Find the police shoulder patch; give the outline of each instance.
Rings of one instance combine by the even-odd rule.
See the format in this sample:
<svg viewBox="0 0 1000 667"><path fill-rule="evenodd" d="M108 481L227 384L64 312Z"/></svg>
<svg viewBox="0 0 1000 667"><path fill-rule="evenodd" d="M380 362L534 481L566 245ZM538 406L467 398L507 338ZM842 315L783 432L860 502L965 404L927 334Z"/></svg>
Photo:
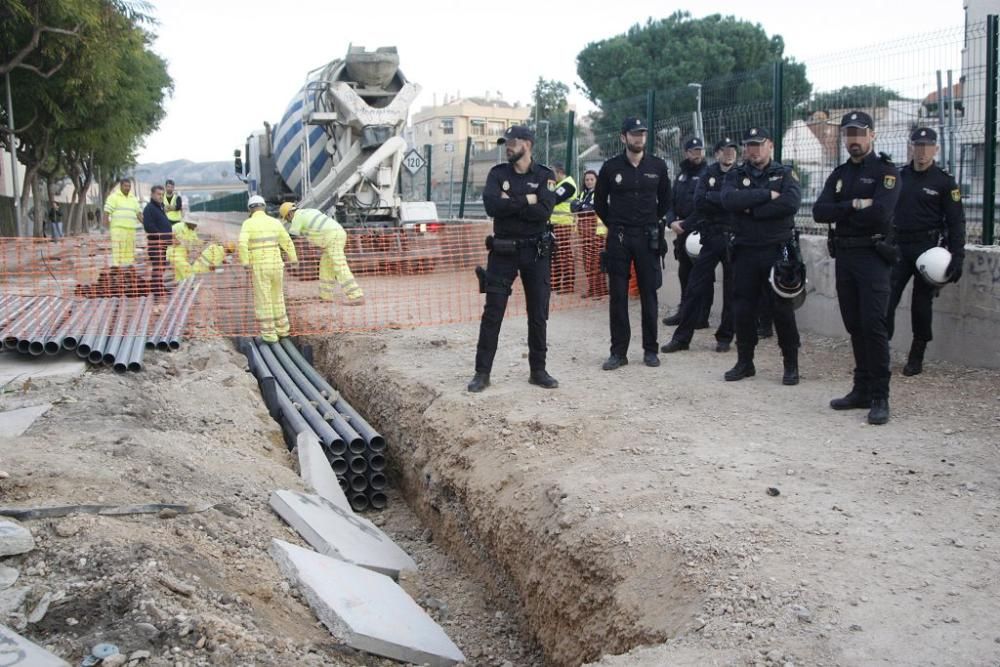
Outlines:
<svg viewBox="0 0 1000 667"><path fill-rule="evenodd" d="M555 191L556 187L556 181L551 179L547 181L547 186L550 191Z"/></svg>
<svg viewBox="0 0 1000 667"><path fill-rule="evenodd" d="M953 201L957 202L961 201L961 192L959 188L956 188L951 190L950 194Z"/></svg>
<svg viewBox="0 0 1000 667"><path fill-rule="evenodd" d="M894 188L896 183L896 176L892 175L885 175L883 179L883 185L885 189L890 190Z"/></svg>

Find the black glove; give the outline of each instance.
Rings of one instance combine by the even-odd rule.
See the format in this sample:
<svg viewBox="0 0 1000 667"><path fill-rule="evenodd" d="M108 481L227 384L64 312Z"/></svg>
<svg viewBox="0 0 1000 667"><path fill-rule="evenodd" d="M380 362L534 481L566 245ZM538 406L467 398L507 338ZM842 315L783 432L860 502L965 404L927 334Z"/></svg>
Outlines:
<svg viewBox="0 0 1000 667"><path fill-rule="evenodd" d="M948 282L957 283L962 276L963 270L964 256L959 254L953 254L945 275L948 277Z"/></svg>

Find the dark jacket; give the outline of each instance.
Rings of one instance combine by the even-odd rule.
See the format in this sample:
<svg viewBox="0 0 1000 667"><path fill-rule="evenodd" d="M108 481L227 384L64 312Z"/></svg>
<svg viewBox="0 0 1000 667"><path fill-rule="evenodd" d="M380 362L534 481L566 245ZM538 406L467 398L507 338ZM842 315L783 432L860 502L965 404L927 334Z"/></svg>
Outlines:
<svg viewBox="0 0 1000 667"><path fill-rule="evenodd" d="M490 170L483 192L483 199L486 213L493 218L494 234L501 239L530 238L544 233L557 199L555 191L555 174L545 166L533 161L525 174L518 174L509 163L498 164ZM536 194L538 203L528 205L527 194ZM509 198L502 197L505 192Z"/></svg>
<svg viewBox="0 0 1000 667"><path fill-rule="evenodd" d="M706 162L696 165L686 159L680 163L680 172L673 185L671 196L671 205L666 216L668 224L678 220L688 220L695 212L695 193L697 186L708 169ZM686 231L691 231L696 224L696 220L690 220L691 225L683 225Z"/></svg>
<svg viewBox="0 0 1000 667"><path fill-rule="evenodd" d="M722 170L720 164L716 162L709 166L698 182L694 195L695 205L695 213L692 225L686 222L682 225L685 231L697 231L703 236L725 233L733 231L734 225L733 214L723 207L721 199L722 189L727 173ZM737 167L733 165L728 172L734 171Z"/></svg>
<svg viewBox="0 0 1000 667"><path fill-rule="evenodd" d="M960 190L954 178L935 163L924 171L916 171L911 163L900 169L900 192L892 224L904 243L908 234L941 232L946 237L949 250L954 254L964 255L965 235L965 220Z"/></svg>
<svg viewBox="0 0 1000 667"><path fill-rule="evenodd" d="M637 167L633 167L624 152L604 162L600 170L595 188L594 205L597 214L608 227L644 227L654 225L667 213L670 205L671 182L666 164L662 159L645 154Z"/></svg>
<svg viewBox="0 0 1000 667"><path fill-rule="evenodd" d="M898 171L886 154L870 152L859 164L849 160L836 168L827 179L823 190L813 207L813 217L818 223L836 223L835 237L859 237L880 234L888 237L900 190L897 184ZM854 209L852 202L856 199L873 199L872 205L862 209Z"/></svg>
<svg viewBox="0 0 1000 667"><path fill-rule="evenodd" d="M172 224L167 217L162 205L150 200L143 210L143 225L144 229L147 234L171 234L172 230Z"/></svg>
<svg viewBox="0 0 1000 667"><path fill-rule="evenodd" d="M772 160L762 171L747 163L731 169L726 175L720 197L722 206L734 214L735 232L733 244L751 246L777 245L792 239L795 217L801 202L801 193L798 178L790 168ZM777 198L772 198L772 191L780 193Z"/></svg>

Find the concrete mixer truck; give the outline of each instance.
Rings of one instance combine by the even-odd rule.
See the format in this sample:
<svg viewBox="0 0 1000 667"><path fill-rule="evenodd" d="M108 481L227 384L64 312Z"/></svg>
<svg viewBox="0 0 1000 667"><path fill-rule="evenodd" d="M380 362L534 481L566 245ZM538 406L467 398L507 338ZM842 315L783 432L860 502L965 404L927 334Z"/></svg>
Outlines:
<svg viewBox="0 0 1000 667"><path fill-rule="evenodd" d="M244 163L240 150L235 150L235 173L247 184L249 193L262 195L274 211L284 201L299 202L299 208L317 208L336 218L345 228L367 227L372 233L353 233L348 251L363 253L395 251L432 259L434 250L430 240L417 238L440 228L434 205L428 202L402 202L399 188L400 170L407 145L402 136L409 108L421 89L402 74L396 47L382 47L370 52L359 46L350 46L346 55L308 73L303 86L288 105L277 125L266 124L246 138ZM374 231L380 228L396 228L399 234Z"/></svg>

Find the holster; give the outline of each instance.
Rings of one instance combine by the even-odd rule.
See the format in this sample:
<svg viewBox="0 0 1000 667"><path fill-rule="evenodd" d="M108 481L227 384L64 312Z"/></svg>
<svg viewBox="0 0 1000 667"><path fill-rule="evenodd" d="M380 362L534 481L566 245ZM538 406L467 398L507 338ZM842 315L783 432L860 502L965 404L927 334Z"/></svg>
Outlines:
<svg viewBox="0 0 1000 667"><path fill-rule="evenodd" d="M517 254L518 246L518 241L510 239L498 239L492 235L486 236L486 245L487 249L499 255L513 255Z"/></svg>
<svg viewBox="0 0 1000 667"><path fill-rule="evenodd" d="M875 242L874 249L887 264L893 265L899 262L901 258L901 252L898 246L889 239L884 238Z"/></svg>
<svg viewBox="0 0 1000 667"><path fill-rule="evenodd" d="M557 249L558 243L551 228L539 237L538 244L538 258L553 257Z"/></svg>
<svg viewBox="0 0 1000 667"><path fill-rule="evenodd" d="M493 293L502 294L509 296L512 292L512 281L489 273L481 266L476 266L475 271L479 285L479 294Z"/></svg>

